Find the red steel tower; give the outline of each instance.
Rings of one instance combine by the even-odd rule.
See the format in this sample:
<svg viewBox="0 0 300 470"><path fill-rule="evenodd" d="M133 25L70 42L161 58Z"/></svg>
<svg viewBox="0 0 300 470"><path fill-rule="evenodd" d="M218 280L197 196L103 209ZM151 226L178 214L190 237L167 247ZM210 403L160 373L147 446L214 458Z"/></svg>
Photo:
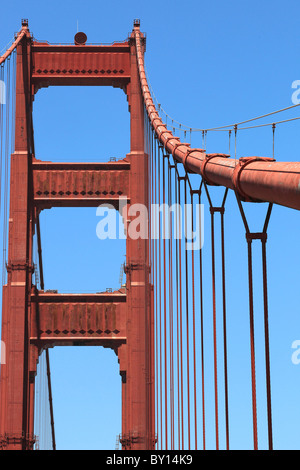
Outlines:
<svg viewBox="0 0 300 470"><path fill-rule="evenodd" d="M155 440L154 419L153 314L152 287L149 281L148 239L126 237L126 288L118 292L97 294L59 294L37 289L33 282L32 242L35 231L39 231L38 217L41 210L53 207L85 207L108 203L117 209L120 197L128 204L148 204L148 158L144 145L144 107L139 75L134 31L139 29L139 20L134 21L134 29L128 40L110 45L87 45L84 39L78 37L74 45L55 45L33 41L26 19L22 25L22 37L17 46L15 138L15 150L11 157L8 271L7 282L3 289L2 324L2 340L6 346L6 364L1 365L0 392L0 449L31 450L34 444L34 403L36 370L40 352L56 345L99 345L112 348L118 355L122 380L122 449L154 449ZM127 95L130 113L131 141L130 153L122 160L105 163L56 163L37 160L34 153L32 113L33 98L40 88L57 85L102 85L122 88ZM124 217L125 230L131 219ZM146 40L142 34L143 49Z"/></svg>

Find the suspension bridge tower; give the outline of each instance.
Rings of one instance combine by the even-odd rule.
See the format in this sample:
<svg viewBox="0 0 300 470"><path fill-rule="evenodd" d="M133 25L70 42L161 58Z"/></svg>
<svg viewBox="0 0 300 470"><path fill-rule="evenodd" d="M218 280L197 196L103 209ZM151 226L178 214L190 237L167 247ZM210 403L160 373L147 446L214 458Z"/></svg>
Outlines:
<svg viewBox="0 0 300 470"><path fill-rule="evenodd" d="M148 239L134 239L127 236L126 255L126 289L117 292L88 295L84 294L67 295L45 291L42 270L42 256L39 220L40 210L53 207L85 207L111 203L117 210L120 196L125 203L124 224L126 229L131 220L126 214L126 203L148 205L148 156L145 152L144 131L144 106L139 76L135 36L134 32L140 29L139 20L134 21L134 29L128 40L110 45L89 45L78 34L74 45L56 45L34 41L28 27L28 23L25 19L12 49L16 49L15 147L11 159L11 170L7 282L3 289L2 324L2 340L6 347L6 363L1 365L0 392L0 448L11 450L33 450L35 440L34 423L35 379L39 357L43 350L58 345L97 345L112 348L118 356L122 383L122 430L121 441L123 449L153 449L155 445L154 416L153 325L152 288L149 273ZM104 163L52 163L35 159L32 114L34 96L40 88L58 85L110 86L122 88L127 96L130 113L130 152L119 161ZM33 234L38 236L41 290L33 284ZM144 49L146 39L141 35Z"/></svg>

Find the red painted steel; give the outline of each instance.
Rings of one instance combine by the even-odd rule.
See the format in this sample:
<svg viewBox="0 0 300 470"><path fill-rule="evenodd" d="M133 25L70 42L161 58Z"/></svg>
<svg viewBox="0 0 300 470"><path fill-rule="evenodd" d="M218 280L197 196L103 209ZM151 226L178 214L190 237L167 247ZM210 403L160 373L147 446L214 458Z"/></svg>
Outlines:
<svg viewBox="0 0 300 470"><path fill-rule="evenodd" d="M104 202L116 206L120 196L128 202L148 205L148 156L144 151L144 110L139 78L135 37L133 32L127 41L109 46L90 46L86 45L58 46L33 41L25 23L17 43L17 85L15 131L15 152L12 156L9 232L8 282L3 291L2 338L6 345L7 364L1 366L0 387L0 448L22 450L34 448L34 396L36 368L41 349L60 344L95 344L112 348L118 356L122 381L122 449L155 449L154 401L154 322L153 289L150 284L149 240L127 238L126 269L127 276L126 291L97 294L61 294L38 291L32 283L32 238L36 224L39 238L39 251L41 255L41 244L38 217L39 210L55 206L94 206ZM55 163L36 160L33 154L32 103L34 94L42 87L52 85L105 85L121 87L127 94L130 109L131 141L130 153L122 161L105 163ZM126 231L131 219L123 213Z"/></svg>
<svg viewBox="0 0 300 470"><path fill-rule="evenodd" d="M177 161L183 163L188 172L201 174L208 183L223 186L237 191L243 197L250 201L266 201L300 210L300 162L283 162L267 161L263 158L257 157L249 157L253 160L248 162L245 168L245 159L233 160L228 155L214 154L207 154L201 149L190 149L188 144L183 143L169 131L159 116L152 99L145 72L141 41L141 33L136 29L136 36L138 59L141 87L147 112L154 130L160 142L165 148Z"/></svg>
<svg viewBox="0 0 300 470"><path fill-rule="evenodd" d="M150 423L145 401L140 397L146 397L153 394L154 377L152 367L149 371L149 349L153 355L153 334L149 337L149 324L147 320L151 314L151 293L149 279L149 241L145 239L135 239L127 237L127 251L126 278L128 285L127 298L128 308L130 312L131 320L128 324L127 333L128 341L126 345L126 353L128 360L126 375L126 383L123 379L125 399L122 428L122 446L126 449L153 449L155 440L154 431L153 412L150 413ZM144 111L137 64L136 45L133 32L130 38L131 81L130 86L131 138L131 150L127 157L130 162L131 167L129 179L131 204L139 203L148 206L148 155L144 153Z"/></svg>
<svg viewBox="0 0 300 470"><path fill-rule="evenodd" d="M32 282L32 262L33 207L30 196L32 190L31 179L31 147L30 128L31 122L30 118L32 106L31 99L31 81L30 77L31 61L31 37L27 29L17 46L16 99L15 136L15 151L11 158L11 187L9 229L8 265L8 280L4 290L3 314L7 321L5 331L2 338L6 345L7 359L6 364L1 366L1 381L0 385L2 418L0 434L0 445L13 450L31 449L34 442L33 431L33 406L32 393L34 393L34 385L30 369L33 352L29 345L29 305L28 298Z"/></svg>
<svg viewBox="0 0 300 470"><path fill-rule="evenodd" d="M117 354L118 345L126 343L126 296L124 292L93 294L50 294L39 291L35 293L31 296L31 304L32 308L31 317L31 327L30 342L42 347L60 345L75 345L79 343L82 345L99 345L112 347Z"/></svg>
<svg viewBox="0 0 300 470"><path fill-rule="evenodd" d="M35 205L40 209L54 207L68 207L72 206L83 207L100 206L98 205L108 203L117 208L119 207L119 199L124 198L130 202L128 198L130 193L129 184L129 179L130 163L125 159L116 162L100 163L64 163L44 162L33 159L33 190Z"/></svg>
<svg viewBox="0 0 300 470"><path fill-rule="evenodd" d="M74 86L83 85L89 86L93 85L97 86L102 85L118 87L122 89L126 92L131 80L130 57L130 47L128 41L122 43L117 43L108 46L76 45L54 45L46 43L33 42L32 48L34 59L32 77L35 93L39 88L54 85Z"/></svg>

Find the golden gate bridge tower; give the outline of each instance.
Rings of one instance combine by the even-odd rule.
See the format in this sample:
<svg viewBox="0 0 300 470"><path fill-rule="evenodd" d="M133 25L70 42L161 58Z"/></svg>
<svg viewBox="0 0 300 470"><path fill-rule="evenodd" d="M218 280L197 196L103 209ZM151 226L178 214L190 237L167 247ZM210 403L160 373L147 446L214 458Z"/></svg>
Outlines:
<svg viewBox="0 0 300 470"><path fill-rule="evenodd" d="M52 444L55 449L54 422L48 349L60 345L94 345L112 348L118 356L122 386L122 431L120 439L123 450L185 449L199 446L199 425L202 431L202 448L205 449L205 433L207 429L204 387L203 335L196 339L196 314L203 327L203 281L201 249L197 260L199 285L195 281L196 251L186 251L186 239L166 240L166 217L161 222L151 215L152 205L190 204L190 222L192 233L202 193L208 196L211 220L212 274L215 420L214 425L216 445L219 449L220 413L218 395L217 345L216 328L215 217L221 217L222 265L221 284L222 288L223 358L226 448L230 449L229 434L228 374L226 320L224 220L225 207L228 191L234 192L245 228L248 258L250 347L253 447L258 448L255 355L252 256L252 242L258 239L262 246L265 367L268 445L273 448L266 253L267 231L273 204L300 210L300 162L277 162L274 158L258 157L231 158L230 154L206 153L205 148L193 148L175 135L162 120L153 100L144 68L145 36L140 30L140 20L136 20L127 40L109 45L87 45L85 33L77 33L74 45L55 45L33 39L26 20L22 20L22 27L11 46L0 59L1 71L15 55L15 65L10 78L14 80L13 96L13 149L10 162L7 271L2 300L2 343L5 347L6 360L1 364L0 387L0 448L4 450L33 450L36 442L34 423L36 374L40 355L45 351L47 359L52 436ZM61 294L44 290L42 247L39 218L41 211L54 207L97 207L101 204L108 204L119 210L120 199L126 234L133 218L127 208L137 203L148 209L147 236L126 237L126 286L116 291L91 294ZM97 163L58 163L36 159L32 113L34 97L43 86L110 86L121 88L127 96L130 113L130 152L120 160ZM244 209L244 202L268 204L264 226L257 232L251 232ZM38 242L40 289L34 284L33 235ZM211 191L216 186L225 189L221 205L213 205ZM167 227L172 234L181 227L181 221L176 218ZM199 310L195 303L196 290L201 293ZM191 185L191 176L200 178L197 187ZM197 421L197 406L203 410L201 422ZM202 360L196 359L199 343ZM160 234L157 238L149 236L156 231Z"/></svg>

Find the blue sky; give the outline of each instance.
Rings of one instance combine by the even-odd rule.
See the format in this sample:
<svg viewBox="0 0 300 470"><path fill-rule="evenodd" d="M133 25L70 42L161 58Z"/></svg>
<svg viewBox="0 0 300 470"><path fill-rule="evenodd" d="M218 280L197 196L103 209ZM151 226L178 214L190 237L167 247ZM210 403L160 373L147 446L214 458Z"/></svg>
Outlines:
<svg viewBox="0 0 300 470"><path fill-rule="evenodd" d="M206 128L234 123L292 105L292 81L299 79L299 24L300 5L298 1L256 1L158 1L144 2L56 1L41 4L37 1L18 1L3 4L1 8L0 49L4 48L21 25L21 18L28 18L30 29L36 39L57 43L72 43L78 25L92 43L108 43L125 39L132 28L134 18L140 18L142 31L147 34L146 67L151 85L159 102L174 119L194 128ZM39 90L34 103L34 120L36 157L43 160L64 161L106 161L111 157L123 158L129 151L129 116L126 98L122 90L106 88L51 88ZM296 211L275 206L269 227L268 256L270 328L274 431L274 445L279 448L299 448L298 429L300 410L297 397L300 384L300 367L291 362L292 342L300 338L299 303L299 215ZM117 359L112 351L98 348L57 348L50 351L52 370L54 409L58 448L114 449L116 435L121 432L120 409L120 382ZM125 244L119 241L100 242L96 236L96 209L50 209L41 214L45 288L65 292L94 292L111 287L118 287L120 267L124 260ZM231 193L228 198L227 241L227 270L230 377L230 405L232 412L232 443L235 448L251 447L251 416L242 399L249 393L248 302L247 292L246 245L243 228L234 198ZM272 156L272 136L271 127L237 133L237 156ZM275 156L278 161L299 161L299 121L276 126ZM259 294L256 298L257 357L263 357L260 261L258 257L254 278ZM228 149L228 133L208 133L206 151L226 153ZM248 204L246 208L252 231L260 231L266 207ZM263 385L258 385L260 407L259 422L259 440L261 448L266 446L266 435ZM299 116L297 108L279 115L278 120ZM192 146L202 146L201 134L192 135ZM263 383L263 359L258 367L258 382ZM207 253L207 289L209 293L209 257ZM213 435L208 434L208 446L214 447ZM208 415L213 418L213 410L208 402ZM208 212L205 227L209 238ZM221 200L217 190L213 198ZM258 244L254 253L260 255ZM276 116L262 122L272 122ZM224 447L224 432L221 443Z"/></svg>

